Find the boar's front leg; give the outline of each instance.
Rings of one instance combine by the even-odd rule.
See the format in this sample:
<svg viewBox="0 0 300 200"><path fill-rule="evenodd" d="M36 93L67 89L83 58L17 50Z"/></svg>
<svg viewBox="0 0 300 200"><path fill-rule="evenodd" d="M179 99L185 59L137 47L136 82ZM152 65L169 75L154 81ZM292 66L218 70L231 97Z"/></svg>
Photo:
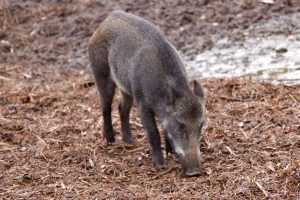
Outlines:
<svg viewBox="0 0 300 200"><path fill-rule="evenodd" d="M139 105L138 108L141 116L142 122L143 125L147 133L149 142L151 146L152 150L152 154L154 162L154 165L159 168L163 166L165 163L162 152L161 146L161 142L159 132L156 125L154 117L154 113L152 109L144 105Z"/></svg>
<svg viewBox="0 0 300 200"><path fill-rule="evenodd" d="M130 129L129 118L130 112L133 102L133 97L123 92L121 92L122 96L121 102L119 105L119 110L121 122L121 125L122 139L125 143L132 144L134 143Z"/></svg>
<svg viewBox="0 0 300 200"><path fill-rule="evenodd" d="M167 153L173 154L174 152L170 142L168 138L165 136L165 150L167 155L169 154Z"/></svg>

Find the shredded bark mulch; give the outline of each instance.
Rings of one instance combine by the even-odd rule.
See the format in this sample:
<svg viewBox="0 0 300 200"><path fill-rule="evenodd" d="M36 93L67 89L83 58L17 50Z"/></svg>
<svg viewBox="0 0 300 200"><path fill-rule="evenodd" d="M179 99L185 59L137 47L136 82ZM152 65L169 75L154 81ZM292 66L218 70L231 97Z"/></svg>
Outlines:
<svg viewBox="0 0 300 200"><path fill-rule="evenodd" d="M1 79L0 120L0 192L2 197L10 199L23 198L49 199L54 198L81 198L90 199L96 197L100 199L138 198L165 199L197 198L222 199L263 199L269 197L273 199L299 199L300 177L299 163L300 159L300 87L277 86L238 79L227 80L217 79L202 80L206 94L208 123L201 137L201 149L203 161L201 176L189 178L185 177L180 166L175 157L168 155L166 169L157 170L153 167L149 145L135 108L131 114L131 124L136 142L133 146L125 146L120 140L120 122L117 109L119 94L114 101L113 122L118 142L108 147L102 139L102 121L98 94L91 76L65 70L54 70L50 68L25 68L6 72L7 76Z"/></svg>
<svg viewBox="0 0 300 200"><path fill-rule="evenodd" d="M285 13L299 11L299 4L297 0L276 1L273 5L254 0L233 1L229 0L217 1L149 1L110 1L91 0L63 1L50 0L44 1L3 1L0 10L0 184L0 198L5 199L246 199L300 199L300 86L273 85L255 82L250 79L206 79L200 80L205 89L207 110L207 124L201 136L202 172L198 177L185 177L176 158L172 155L166 156L167 164L164 169L157 170L153 166L148 142L135 107L131 114L131 125L136 144L131 146L125 145L120 141L120 122L117 109L119 94L116 95L113 106L113 124L118 141L109 147L102 139L102 119L98 94L92 77L88 72L88 63L86 49L87 40L98 25L111 10L118 8L141 15L159 25L176 46L183 49L198 38L206 38L201 50L208 49L214 42L208 38L221 37L225 34L238 39L240 31L247 26L262 20Z"/></svg>

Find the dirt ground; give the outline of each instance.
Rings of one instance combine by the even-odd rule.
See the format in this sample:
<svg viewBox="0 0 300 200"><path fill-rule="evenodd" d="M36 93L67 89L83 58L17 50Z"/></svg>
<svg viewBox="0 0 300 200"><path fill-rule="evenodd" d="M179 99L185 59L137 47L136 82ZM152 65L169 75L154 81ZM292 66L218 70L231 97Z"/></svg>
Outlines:
<svg viewBox="0 0 300 200"><path fill-rule="evenodd" d="M197 53L210 50L216 38L229 37L233 40L243 40L242 30L258 22L284 14L300 12L300 4L299 0L275 0L275 4L268 4L255 0L243 0L239 1L223 0L175 1L171 0L155 1L66 0L24 1L10 0L2 0L0 10L0 184L0 198L5 199L291 199L296 200L300 198L300 87L258 83L250 79L200 79L205 89L207 109L207 125L201 136L201 148L203 163L201 176L188 178L183 175L181 168L175 157L168 155L166 169L156 170L153 166L146 136L135 108L131 114L131 125L136 142L133 146L126 146L120 142L120 123L117 110L119 95L116 96L114 103L113 121L118 142L108 147L102 139L102 120L98 95L90 73L86 47L88 39L99 24L112 9L122 9L142 16L158 25L174 45L184 53ZM271 30L265 35L292 31L292 24L290 28Z"/></svg>

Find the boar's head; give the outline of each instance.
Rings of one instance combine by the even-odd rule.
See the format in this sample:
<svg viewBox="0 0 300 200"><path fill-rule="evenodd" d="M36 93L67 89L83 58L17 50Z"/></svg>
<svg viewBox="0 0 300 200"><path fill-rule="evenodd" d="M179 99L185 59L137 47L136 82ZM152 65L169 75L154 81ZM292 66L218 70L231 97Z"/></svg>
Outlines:
<svg viewBox="0 0 300 200"><path fill-rule="evenodd" d="M166 134L166 138L169 142L177 155L186 175L191 176L200 174L200 146L199 141L201 130L205 123L205 105L203 91L201 87L198 82L194 81L194 93L189 94L175 100L173 104L168 107L168 116L163 122L164 127Z"/></svg>

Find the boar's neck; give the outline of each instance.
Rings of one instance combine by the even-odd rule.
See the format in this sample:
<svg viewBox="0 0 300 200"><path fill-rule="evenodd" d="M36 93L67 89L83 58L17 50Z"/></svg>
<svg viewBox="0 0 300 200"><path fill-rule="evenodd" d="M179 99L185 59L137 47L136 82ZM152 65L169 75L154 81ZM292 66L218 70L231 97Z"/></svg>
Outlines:
<svg viewBox="0 0 300 200"><path fill-rule="evenodd" d="M169 88L175 93L175 97L179 98L184 96L188 93L190 92L186 73L184 65L181 59L176 50L169 42L165 41L165 42L161 44L160 48L162 48L160 50L162 65L166 74L167 82Z"/></svg>
<svg viewBox="0 0 300 200"><path fill-rule="evenodd" d="M164 96L168 99L164 99L164 103L160 103L159 107L159 113L157 113L161 119L167 118L169 114L168 109L167 111L168 106L173 105L176 101L176 100L191 96L193 94L189 87L185 69L182 61L174 47L168 42L164 41L158 45L160 56L161 66L166 76L166 88L168 95Z"/></svg>

